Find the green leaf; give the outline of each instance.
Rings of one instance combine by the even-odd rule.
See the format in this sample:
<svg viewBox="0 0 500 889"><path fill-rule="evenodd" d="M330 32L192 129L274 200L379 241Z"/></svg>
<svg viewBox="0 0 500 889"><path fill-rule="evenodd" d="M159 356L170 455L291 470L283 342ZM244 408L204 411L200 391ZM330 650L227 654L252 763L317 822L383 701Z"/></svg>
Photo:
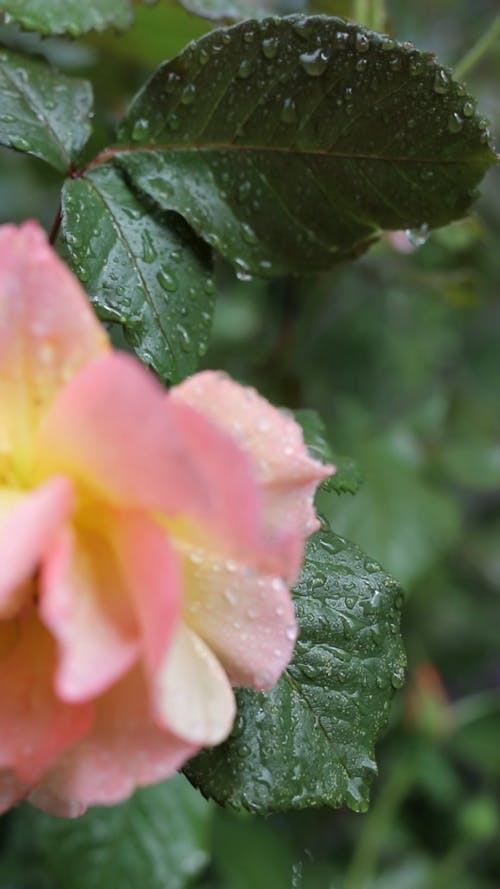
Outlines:
<svg viewBox="0 0 500 889"><path fill-rule="evenodd" d="M27 30L37 31L45 35L68 34L75 37L92 30L101 31L108 27L125 28L131 24L133 16L131 0L60 0L3 0L1 10L8 21L17 23Z"/></svg>
<svg viewBox="0 0 500 889"><path fill-rule="evenodd" d="M189 785L183 777L178 775L164 783L137 791L131 799L117 806L92 808L78 820L57 819L32 810L20 810L17 830L33 830L41 854L59 889L110 889L113 885L125 889L180 889L206 866L209 856L209 834L212 810Z"/></svg>
<svg viewBox="0 0 500 889"><path fill-rule="evenodd" d="M242 275L271 275L327 269L341 259L361 253L386 229L442 225L465 213L476 194L475 187L494 159L485 124L475 112L475 102L431 56L337 18L292 16L247 22L210 33L190 45L177 57L161 66L135 99L121 128L115 156L139 189L164 208L182 213L196 231L224 255Z"/></svg>
<svg viewBox="0 0 500 889"><path fill-rule="evenodd" d="M329 531L319 531L308 543L305 563L295 596L300 632L293 660L276 686L266 693L244 690L238 692L238 715L233 732L226 744L203 753L187 764L186 775L204 794L225 805L262 813L321 805L339 806L345 804L358 812L367 809L369 786L375 772L374 742L385 725L394 688L402 686L405 661L399 630L399 614L404 596L397 584L355 546Z"/></svg>
<svg viewBox="0 0 500 889"><path fill-rule="evenodd" d="M304 435L304 439L311 454L314 458L324 463L334 463L336 470L335 474L324 480L321 485L321 490L333 492L340 494L345 493L356 494L363 482L363 475L353 458L335 455L327 439L327 433L325 425L317 412L307 409L294 411L295 418L302 428Z"/></svg>
<svg viewBox="0 0 500 889"><path fill-rule="evenodd" d="M129 65L140 65L151 70L165 60L177 54L191 40L204 34L210 26L209 21L191 15L175 0L164 0L154 6L136 5L133 26L120 35L119 41L111 30L90 38L92 45L97 47L101 55L101 60L106 59L107 64L113 67L114 74L116 78L116 60L125 59Z"/></svg>
<svg viewBox="0 0 500 889"><path fill-rule="evenodd" d="M91 133L90 121L93 100L91 86L87 81L66 76L40 61L0 48L0 144L39 157L60 171L66 171L76 159Z"/></svg>
<svg viewBox="0 0 500 889"><path fill-rule="evenodd" d="M176 382L195 370L199 359L206 349L212 319L214 286L209 274L209 259L205 245L201 244L180 218L173 214L158 213L139 201L113 166L103 165L92 168L81 178L67 181L63 193L63 234L73 267L85 286L100 318L121 325L126 340L141 359L163 377Z"/></svg>
<svg viewBox="0 0 500 889"><path fill-rule="evenodd" d="M188 11L207 19L222 22L232 22L246 19L259 17L269 13L270 3L263 0L222 0L179 0Z"/></svg>

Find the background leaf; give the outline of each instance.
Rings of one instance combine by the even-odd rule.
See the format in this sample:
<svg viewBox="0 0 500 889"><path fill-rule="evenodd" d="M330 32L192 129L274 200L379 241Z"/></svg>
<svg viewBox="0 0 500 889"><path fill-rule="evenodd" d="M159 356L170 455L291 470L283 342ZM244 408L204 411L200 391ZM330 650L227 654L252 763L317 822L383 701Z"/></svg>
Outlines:
<svg viewBox="0 0 500 889"><path fill-rule="evenodd" d="M377 559L405 585L412 583L425 572L437 557L454 543L460 530L459 516L456 502L444 488L440 490L430 484L420 472L418 467L397 450L390 438L373 441L360 450L360 457L365 473L365 484L356 497L339 501L320 496L318 501L320 510L325 513L335 530L348 536Z"/></svg>
<svg viewBox="0 0 500 889"><path fill-rule="evenodd" d="M346 804L357 812L367 809L369 786L375 772L374 742L386 722L392 691L403 684L405 659L399 632L399 611L404 597L397 583L389 577L357 547L329 531L320 531L309 540L303 572L294 594L301 633L291 663L277 685L265 694L243 689L238 694L238 715L233 733L225 744L197 756L185 769L187 776L204 794L225 805L261 813L322 805L338 806Z"/></svg>
<svg viewBox="0 0 500 889"><path fill-rule="evenodd" d="M242 20L248 18L257 18L262 15L268 14L272 10L273 4L270 0L235 0L179 0L187 10L200 16L209 19L222 22L229 22Z"/></svg>
<svg viewBox="0 0 500 889"><path fill-rule="evenodd" d="M212 318L214 285L209 275L209 254L181 218L173 214L159 213L138 200L115 168L109 164L89 169L81 178L66 181L63 194L63 234L73 268L82 280L101 319L120 325L126 341L143 361L162 377L176 382L193 371L206 348Z"/></svg>
<svg viewBox="0 0 500 889"><path fill-rule="evenodd" d="M102 30L109 27L125 28L132 23L132 9L131 0L60 0L3 0L1 11L10 20L29 30L37 31L45 35L68 34L75 37L91 30Z"/></svg>
<svg viewBox="0 0 500 889"><path fill-rule="evenodd" d="M108 889L115 885L123 889L137 889L142 886L153 889L180 889L206 866L208 859L211 808L182 776L178 775L166 782L139 790L127 802L111 807L94 807L78 820L52 818L27 806L19 811L15 825L18 841L22 842L22 833L29 831L49 874L53 877L58 889Z"/></svg>
<svg viewBox="0 0 500 889"><path fill-rule="evenodd" d="M120 130L116 160L126 169L135 186L164 208L181 212L196 231L232 262L240 274L274 275L325 269L341 259L360 253L379 237L381 230L442 225L465 213L475 195L475 187L494 158L484 123L475 112L475 103L433 57L337 18L295 16L247 23L209 33L159 69L136 98Z"/></svg>
<svg viewBox="0 0 500 889"><path fill-rule="evenodd" d="M0 144L39 157L60 171L66 171L84 146L91 132L90 122L93 98L91 85L85 80L72 78L58 72L42 62L5 49L0 49Z"/></svg>

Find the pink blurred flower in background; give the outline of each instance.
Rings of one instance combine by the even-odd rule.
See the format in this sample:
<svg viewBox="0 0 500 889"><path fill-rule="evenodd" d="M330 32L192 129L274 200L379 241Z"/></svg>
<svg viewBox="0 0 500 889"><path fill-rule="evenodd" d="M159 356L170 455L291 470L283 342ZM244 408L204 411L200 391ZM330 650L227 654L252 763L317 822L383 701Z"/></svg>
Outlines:
<svg viewBox="0 0 500 889"><path fill-rule="evenodd" d="M317 484L333 470L309 458L298 425L251 390L211 371L195 375L167 393L138 361L111 348L78 282L50 248L40 227L31 221L21 227L3 226L0 233L0 810L25 797L54 814L78 815L90 804L116 802L128 796L135 787L165 778L202 747L219 743L230 733L236 709L232 686L271 687L289 662L297 635L290 589L300 570L305 538L318 527L312 501Z"/></svg>

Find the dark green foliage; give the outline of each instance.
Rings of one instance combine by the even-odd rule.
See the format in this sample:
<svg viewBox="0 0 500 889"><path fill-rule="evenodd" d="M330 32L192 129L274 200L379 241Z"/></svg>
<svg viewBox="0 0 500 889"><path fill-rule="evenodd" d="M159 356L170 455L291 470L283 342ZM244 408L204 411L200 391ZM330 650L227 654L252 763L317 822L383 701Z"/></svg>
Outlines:
<svg viewBox="0 0 500 889"><path fill-rule="evenodd" d="M90 134L90 120L93 102L91 85L87 81L68 77L40 61L0 48L0 144L41 158L61 172L66 172L77 158Z"/></svg>
<svg viewBox="0 0 500 889"><path fill-rule="evenodd" d="M338 261L362 253L384 230L441 225L465 214L476 194L475 188L494 159L484 121L477 115L474 101L433 56L336 18L292 16L288 18L246 22L225 30L216 30L190 45L177 57L159 68L134 101L119 131L121 145L115 157L138 188L165 209L182 213L196 231L223 254L242 275L257 274L265 276L328 269Z"/></svg>
<svg viewBox="0 0 500 889"><path fill-rule="evenodd" d="M126 340L142 360L165 379L177 381L194 371L207 346L212 317L214 286L211 278L208 252L178 216L159 212L140 202L126 184L118 171L110 165L91 168L80 178L68 181L63 192L63 233L73 267L84 284L100 317L121 326Z"/></svg>

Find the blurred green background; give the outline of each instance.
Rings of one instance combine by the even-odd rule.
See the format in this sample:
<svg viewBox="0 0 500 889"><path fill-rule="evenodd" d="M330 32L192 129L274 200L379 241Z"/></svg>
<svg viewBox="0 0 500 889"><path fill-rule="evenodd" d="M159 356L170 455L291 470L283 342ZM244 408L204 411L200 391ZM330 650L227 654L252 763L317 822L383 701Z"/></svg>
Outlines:
<svg viewBox="0 0 500 889"><path fill-rule="evenodd" d="M204 855L183 877L161 878L164 889L190 885L205 889L492 889L500 887L500 197L500 169L489 173L472 216L431 234L426 243L415 249L404 236L385 239L362 260L313 279L239 282L224 264L216 266L220 293L207 366L222 367L241 380L252 383L278 404L316 408L325 420L334 450L356 457L366 476L360 494L323 503L335 530L351 537L404 583L408 595L403 630L409 658L408 682L396 699L388 732L378 745L379 773L368 815L322 810L262 819L210 809ZM130 98L156 64L211 26L168 1L137 8L137 24L125 35L106 34L73 43L60 40L39 41L4 28L3 38L41 51L66 70L85 74L93 83L96 95L95 135L88 156L113 139L113 128ZM437 52L443 63L455 66L498 15L498 0L395 0L385 3L318 0L315 9L363 16L382 23L398 38ZM60 180L38 161L0 151L0 212L3 221L36 216L49 228L57 209ZM0 820L0 889L71 887L71 877L59 875L29 844L14 815ZM500 136L500 43L499 38L464 79ZM307 4L300 0L280 4L281 11L303 9Z"/></svg>

